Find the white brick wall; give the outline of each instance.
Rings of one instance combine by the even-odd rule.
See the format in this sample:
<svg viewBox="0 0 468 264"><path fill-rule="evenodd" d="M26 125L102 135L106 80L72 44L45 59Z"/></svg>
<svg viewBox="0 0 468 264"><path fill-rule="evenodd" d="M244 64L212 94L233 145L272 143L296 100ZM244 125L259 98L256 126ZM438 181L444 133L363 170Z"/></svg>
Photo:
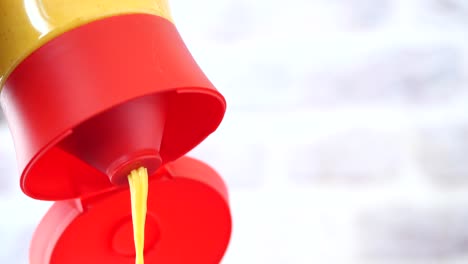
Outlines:
<svg viewBox="0 0 468 264"><path fill-rule="evenodd" d="M468 257L468 230L465 225L468 219L468 211L465 209L468 204L462 203L454 206L452 201L452 205L412 205L407 203L396 206L389 206L386 208L377 208L371 209L361 215L358 223L361 245L359 250L362 255L369 258L378 259L384 258L397 260L404 259L435 260L446 260L451 258Z"/></svg>
<svg viewBox="0 0 468 264"><path fill-rule="evenodd" d="M178 27L194 56L209 77L227 98L228 110L221 128L191 153L212 165L225 177L231 191L234 226L232 243L223 264L253 263L284 264L324 263L329 264L431 263L454 264L468 261L468 47L468 1L462 0L297 0L288 1L206 0L200 1L172 0L172 7ZM20 193L11 141L6 128L0 127L0 210L13 212L14 220L0 219L0 263L26 263L27 242L35 225L50 204L31 200Z"/></svg>
<svg viewBox="0 0 468 264"><path fill-rule="evenodd" d="M468 183L468 123L464 122L460 124L449 124L443 123L420 128L418 136L419 142L416 155L417 155L419 164L424 171L430 181L437 186L451 188L466 187Z"/></svg>

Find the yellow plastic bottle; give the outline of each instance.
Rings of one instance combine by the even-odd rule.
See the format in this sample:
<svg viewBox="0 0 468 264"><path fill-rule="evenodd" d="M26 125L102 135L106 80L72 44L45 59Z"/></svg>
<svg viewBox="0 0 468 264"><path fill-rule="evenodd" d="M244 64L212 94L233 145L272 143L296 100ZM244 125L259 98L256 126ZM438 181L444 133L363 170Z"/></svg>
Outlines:
<svg viewBox="0 0 468 264"><path fill-rule="evenodd" d="M1 0L0 6L0 91L5 80L14 68L26 57L45 43L55 37L67 31L93 21L107 17L124 14L139 13L145 13L163 17L172 21L167 0L78 0Z"/></svg>

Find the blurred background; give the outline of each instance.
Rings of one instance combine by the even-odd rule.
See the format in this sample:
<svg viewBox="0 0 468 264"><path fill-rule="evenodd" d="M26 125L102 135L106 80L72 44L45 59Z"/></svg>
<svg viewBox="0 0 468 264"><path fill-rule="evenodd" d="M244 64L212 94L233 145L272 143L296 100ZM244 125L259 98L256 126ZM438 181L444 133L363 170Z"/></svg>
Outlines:
<svg viewBox="0 0 468 264"><path fill-rule="evenodd" d="M333 264L468 263L468 1L464 0L205 0L170 0L177 27L198 63L228 100L228 112L218 131L190 153L212 165L224 178L229 186L234 224L232 241L222 264L256 263L279 264ZM20 191L13 144L5 121L0 117L0 252L0 263L27 263L28 246L33 230L52 203L31 200Z"/></svg>

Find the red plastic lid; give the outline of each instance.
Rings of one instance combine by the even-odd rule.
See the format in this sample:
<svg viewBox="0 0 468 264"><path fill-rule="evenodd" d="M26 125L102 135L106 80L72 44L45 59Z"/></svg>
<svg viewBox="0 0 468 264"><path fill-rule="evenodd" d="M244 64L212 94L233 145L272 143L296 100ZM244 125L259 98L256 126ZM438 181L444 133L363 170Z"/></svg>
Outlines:
<svg viewBox="0 0 468 264"><path fill-rule="evenodd" d="M223 97L206 77L193 59L173 23L158 16L143 14L132 14L112 17L92 22L60 35L34 52L18 65L6 81L0 98L15 144L21 176L21 186L24 193L33 198L45 200L59 200L75 198L108 189L115 183L125 182L125 177L133 167L146 166L151 173L156 171L161 165L179 158L197 145L218 127L224 115L226 105Z"/></svg>
<svg viewBox="0 0 468 264"><path fill-rule="evenodd" d="M219 263L225 252L231 235L231 218L226 188L220 177L208 166L194 159L183 157L160 170L149 184L148 211L145 235L145 263L182 264L193 263L200 264ZM127 264L134 263L134 249L131 216L130 194L128 188L114 188L100 194L80 199L56 202L45 216L34 234L30 250L30 264L69 264L98 263Z"/></svg>

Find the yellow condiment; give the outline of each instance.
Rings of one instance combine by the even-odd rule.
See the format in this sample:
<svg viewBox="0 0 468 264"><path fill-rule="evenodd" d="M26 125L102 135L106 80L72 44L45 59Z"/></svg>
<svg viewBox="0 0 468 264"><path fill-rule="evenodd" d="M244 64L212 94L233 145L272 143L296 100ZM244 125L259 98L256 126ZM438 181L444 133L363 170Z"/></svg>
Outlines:
<svg viewBox="0 0 468 264"><path fill-rule="evenodd" d="M48 41L59 35L72 29L96 20L107 17L121 14L140 13L150 14L162 17L172 21L167 0L0 0L0 92L7 77L18 64L26 57Z"/></svg>
<svg viewBox="0 0 468 264"><path fill-rule="evenodd" d="M137 170L133 170L128 177L131 195L132 213L136 257L135 262L137 264L144 264L144 241L145 227L147 208L148 184L148 174L146 168L141 167Z"/></svg>

